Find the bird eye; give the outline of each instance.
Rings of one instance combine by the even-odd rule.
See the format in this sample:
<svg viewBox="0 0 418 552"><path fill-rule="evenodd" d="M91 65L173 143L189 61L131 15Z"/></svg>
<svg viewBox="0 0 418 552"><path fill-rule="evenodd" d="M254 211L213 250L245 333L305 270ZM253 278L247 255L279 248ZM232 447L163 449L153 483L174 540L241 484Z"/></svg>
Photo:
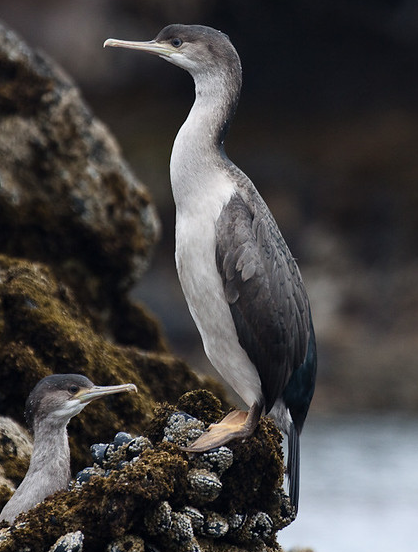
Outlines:
<svg viewBox="0 0 418 552"><path fill-rule="evenodd" d="M79 387L78 386L73 384L73 385L70 386L68 390L71 394L75 394L79 391Z"/></svg>
<svg viewBox="0 0 418 552"><path fill-rule="evenodd" d="M172 46L176 48L178 48L182 45L183 41L179 38L173 38L171 41Z"/></svg>

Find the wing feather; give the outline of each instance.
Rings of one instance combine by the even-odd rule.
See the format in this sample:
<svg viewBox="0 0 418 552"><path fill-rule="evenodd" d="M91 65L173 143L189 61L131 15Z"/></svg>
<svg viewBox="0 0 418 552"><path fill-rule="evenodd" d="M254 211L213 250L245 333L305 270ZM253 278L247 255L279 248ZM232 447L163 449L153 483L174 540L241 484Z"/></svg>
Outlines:
<svg viewBox="0 0 418 552"><path fill-rule="evenodd" d="M261 197L254 190L254 195L247 201L237 192L222 211L216 225L216 263L223 282L225 293L238 334L239 341L256 367L260 377L267 412L271 409L277 397L281 395L292 374L303 362L306 355L309 337L309 305L305 289L297 266L289 251L273 217Z"/></svg>

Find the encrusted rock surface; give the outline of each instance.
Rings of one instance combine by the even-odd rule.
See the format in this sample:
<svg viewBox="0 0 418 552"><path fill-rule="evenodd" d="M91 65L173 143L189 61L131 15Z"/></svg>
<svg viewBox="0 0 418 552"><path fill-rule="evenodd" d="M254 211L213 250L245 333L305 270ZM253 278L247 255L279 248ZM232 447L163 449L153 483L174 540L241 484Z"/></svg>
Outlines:
<svg viewBox="0 0 418 552"><path fill-rule="evenodd" d="M83 470L87 477L81 482L72 485L70 492L59 492L17 519L16 524L0 540L0 552L11 552L30 545L33 552L44 552L61 536L82 528L85 549L94 552L106 550L123 550L123 543L132 543L131 550L162 551L196 552L232 550L279 551L274 534L293 520L288 498L281 490L284 470L280 434L270 419L262 419L253 437L245 442L234 442L230 446L211 451L212 457L229 458L228 466L219 477L215 472L200 468L200 455L180 451L177 443L163 440L164 431L173 416L173 407L168 405L155 408L153 419L144 435L135 437L117 434L108 447L107 458ZM219 401L206 390L186 393L179 402L186 413L188 405L204 404L205 408L200 414L201 421L207 426L209 422L204 413L210 410L214 413L219 411ZM190 482L199 472L203 477L197 486ZM131 443L147 444L132 451ZM210 492L213 480L217 482L216 492ZM182 420L186 427L190 420L183 415Z"/></svg>
<svg viewBox="0 0 418 552"><path fill-rule="evenodd" d="M52 373L83 373L98 385L109 385L131 382L137 385L138 393L116 395L108 400L94 402L69 424L70 441L73 469L80 470L90 456L89 447L97 438L108 439L121 429L131 432L140 432L149 419L156 401L167 400L175 404L181 394L204 385L210 387L210 381L202 382L184 363L167 353L151 352L112 343L96 331L90 319L83 313L70 288L56 279L51 270L43 265L0 255L0 371L2 386L0 394L0 410L24 425L23 411L26 399L34 385L43 377Z"/></svg>

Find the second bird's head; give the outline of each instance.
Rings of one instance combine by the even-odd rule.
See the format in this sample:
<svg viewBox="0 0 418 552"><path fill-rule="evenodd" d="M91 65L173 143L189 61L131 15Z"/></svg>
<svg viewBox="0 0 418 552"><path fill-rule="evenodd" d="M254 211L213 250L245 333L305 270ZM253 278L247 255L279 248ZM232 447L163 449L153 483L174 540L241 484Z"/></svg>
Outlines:
<svg viewBox="0 0 418 552"><path fill-rule="evenodd" d="M129 391L136 391L136 386L132 384L127 384L111 386L97 386L86 377L78 374L54 374L46 377L39 381L30 394L26 402L25 417L29 426L35 431L41 423L46 422L50 427L66 425L70 419L80 413L85 406L94 400L109 395Z"/></svg>

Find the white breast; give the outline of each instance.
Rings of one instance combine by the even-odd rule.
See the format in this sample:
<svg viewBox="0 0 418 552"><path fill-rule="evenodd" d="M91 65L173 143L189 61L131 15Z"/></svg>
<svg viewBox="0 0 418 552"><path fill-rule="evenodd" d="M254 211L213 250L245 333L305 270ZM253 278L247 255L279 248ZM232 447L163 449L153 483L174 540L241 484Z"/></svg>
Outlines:
<svg viewBox="0 0 418 552"><path fill-rule="evenodd" d="M210 361L221 375L250 407L261 395L261 385L257 371L245 352L239 344L232 316L224 294L222 281L216 267L215 256L215 223L223 207L229 200L234 192L233 184L225 175L218 173L215 180L208 181L203 188L207 192L197 201L193 201L193 197L189 197L189 208L178 208L176 226L176 264L181 285L190 311L202 338L205 351Z"/></svg>

